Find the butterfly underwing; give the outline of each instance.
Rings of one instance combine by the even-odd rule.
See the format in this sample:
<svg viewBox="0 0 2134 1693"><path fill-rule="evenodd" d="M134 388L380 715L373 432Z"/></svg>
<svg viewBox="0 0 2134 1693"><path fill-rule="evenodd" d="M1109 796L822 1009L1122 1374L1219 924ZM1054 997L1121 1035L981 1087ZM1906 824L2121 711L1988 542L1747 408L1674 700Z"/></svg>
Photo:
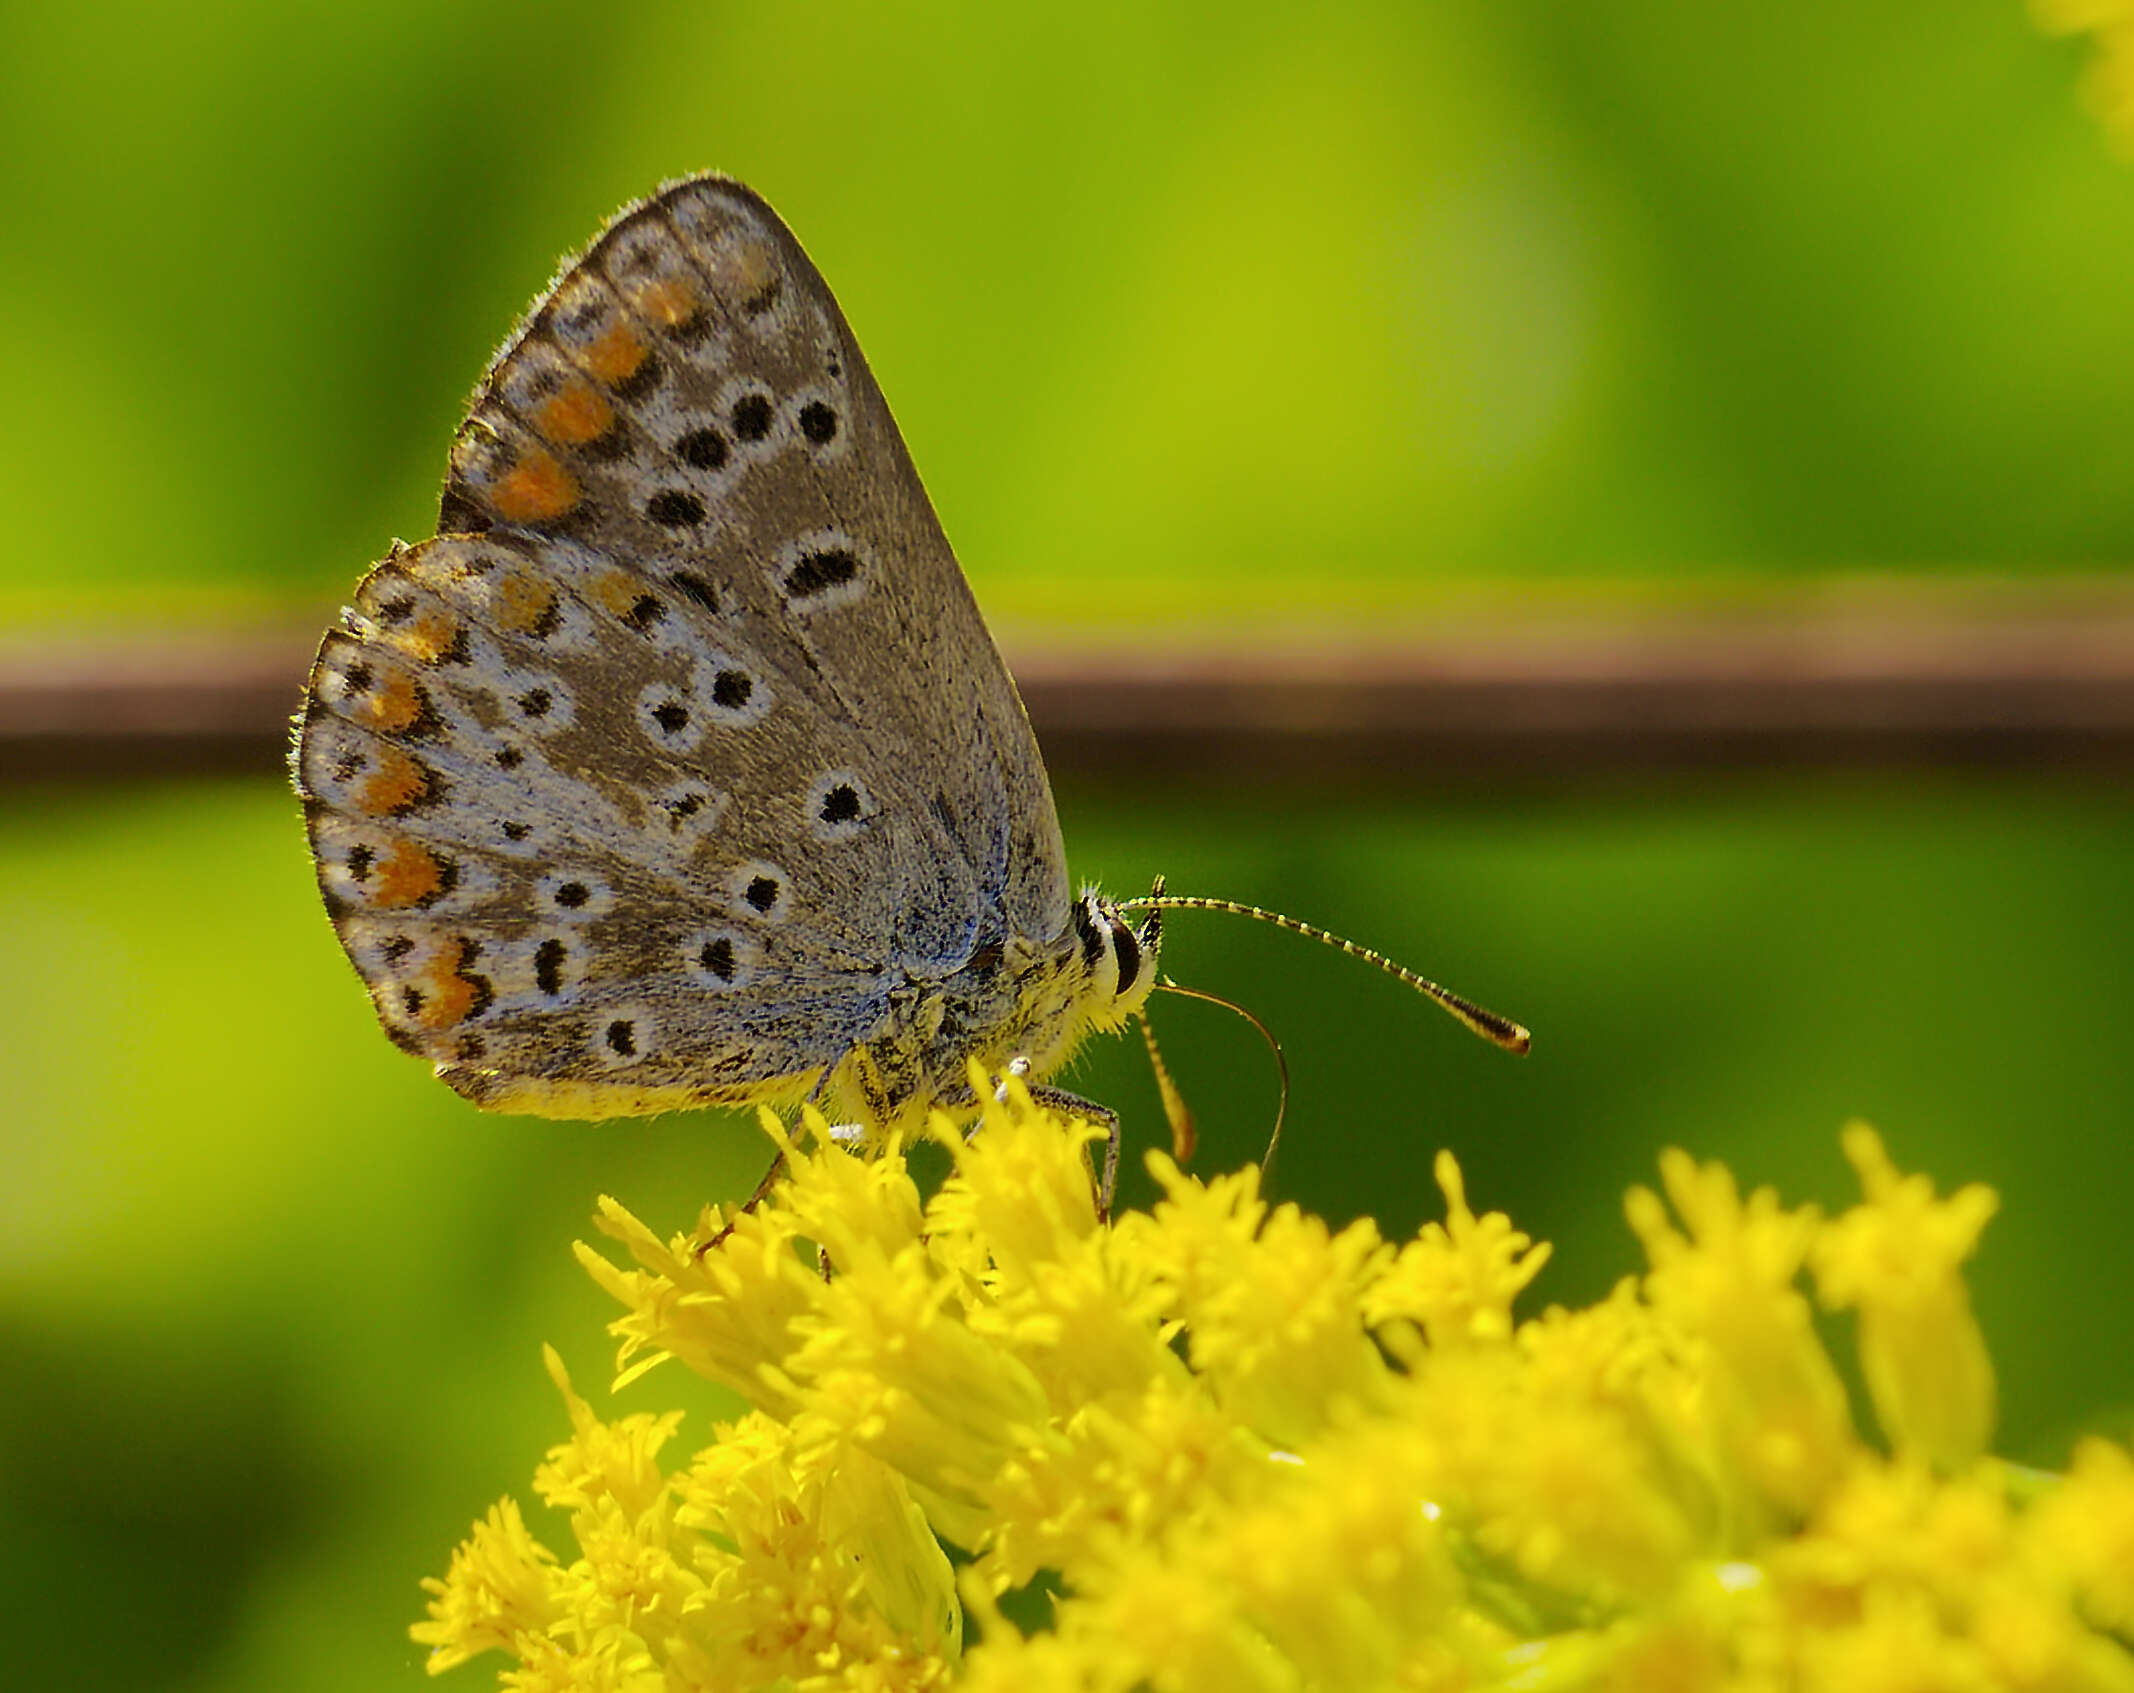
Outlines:
<svg viewBox="0 0 2134 1693"><path fill-rule="evenodd" d="M738 181L709 174L675 181L618 214L534 304L483 377L452 446L435 539L391 548L318 648L292 760L327 911L390 1036L474 1103L499 1110L591 1117L808 1097L875 1133L911 1126L931 1108L972 1109L968 1064L1047 1076L1090 1030L1120 1028L1155 985L1160 921L1070 885L1050 787L1026 714L850 328L818 272L768 204Z"/></svg>

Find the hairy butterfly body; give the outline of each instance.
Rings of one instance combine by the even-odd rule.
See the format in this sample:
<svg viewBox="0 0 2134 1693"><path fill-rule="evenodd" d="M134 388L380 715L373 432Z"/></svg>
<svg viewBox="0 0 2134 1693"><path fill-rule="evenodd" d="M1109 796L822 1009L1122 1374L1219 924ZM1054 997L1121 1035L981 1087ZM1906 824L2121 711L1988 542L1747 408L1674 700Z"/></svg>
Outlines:
<svg viewBox="0 0 2134 1693"><path fill-rule="evenodd" d="M453 443L436 538L392 551L367 577L314 661L293 759L324 901L389 1035L477 1105L583 1118L815 1096L869 1131L908 1127L931 1108L969 1109L968 1063L1049 1074L1088 1031L1122 1026L1155 985L1158 912L1135 927L1114 903L1070 889L1052 796L1030 726L879 391L828 287L770 207L738 182L700 175L623 210L536 303L493 362Z"/></svg>

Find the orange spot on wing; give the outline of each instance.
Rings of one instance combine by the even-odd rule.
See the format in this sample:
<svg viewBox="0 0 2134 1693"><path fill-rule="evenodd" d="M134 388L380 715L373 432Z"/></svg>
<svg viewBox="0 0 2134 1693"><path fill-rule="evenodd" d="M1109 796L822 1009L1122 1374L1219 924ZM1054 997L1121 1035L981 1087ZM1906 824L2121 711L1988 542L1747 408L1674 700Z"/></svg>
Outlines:
<svg viewBox="0 0 2134 1693"><path fill-rule="evenodd" d="M588 383L573 382L542 402L535 416L536 426L547 439L562 445L578 445L595 440L606 433L614 421L614 412L608 401Z"/></svg>
<svg viewBox="0 0 2134 1693"><path fill-rule="evenodd" d="M577 502L580 494L575 479L553 455L536 448L525 453L508 473L489 490L487 498L491 508L508 521L523 522L548 520L569 511Z"/></svg>
<svg viewBox="0 0 2134 1693"><path fill-rule="evenodd" d="M426 703L413 678L404 671L387 671L359 703L356 714L358 719L377 729L389 732L405 730L422 718Z"/></svg>
<svg viewBox="0 0 2134 1693"><path fill-rule="evenodd" d="M448 1029L465 1020L476 1007L480 994L478 987L461 972L466 956L466 941L454 937L441 946L424 965L417 978L423 990L423 1001L417 1020L423 1027L434 1030Z"/></svg>
<svg viewBox="0 0 2134 1693"><path fill-rule="evenodd" d="M452 647L460 633L459 621L442 612L433 610L422 614L396 638L399 648L423 663L433 663Z"/></svg>
<svg viewBox="0 0 2134 1693"><path fill-rule="evenodd" d="M431 775L422 765L399 749L388 746L380 749L376 767L355 796L358 809L373 815L393 815L407 809L427 796Z"/></svg>
<svg viewBox="0 0 2134 1693"><path fill-rule="evenodd" d="M698 305L697 291L682 278L670 277L647 282L635 295L634 303L641 314L664 328L672 328L688 321L694 314Z"/></svg>
<svg viewBox="0 0 2134 1693"><path fill-rule="evenodd" d="M384 856L374 864L370 886L370 898L373 906L386 909L398 909L413 906L441 891L444 884L443 868L433 853L419 843L402 837L393 842Z"/></svg>
<svg viewBox="0 0 2134 1693"><path fill-rule="evenodd" d="M530 573L517 570L504 579L496 591L493 614L498 629L508 633L523 633L538 626L551 616L555 608L557 596L555 589Z"/></svg>
<svg viewBox="0 0 2134 1693"><path fill-rule="evenodd" d="M628 380L641 367L648 353L648 346L631 326L618 321L604 331L586 350L585 365L592 375L601 382L612 385Z"/></svg>
<svg viewBox="0 0 2134 1693"><path fill-rule="evenodd" d="M633 608L643 592L642 580L620 571L608 571L591 583L591 596L610 612L619 617L627 615Z"/></svg>

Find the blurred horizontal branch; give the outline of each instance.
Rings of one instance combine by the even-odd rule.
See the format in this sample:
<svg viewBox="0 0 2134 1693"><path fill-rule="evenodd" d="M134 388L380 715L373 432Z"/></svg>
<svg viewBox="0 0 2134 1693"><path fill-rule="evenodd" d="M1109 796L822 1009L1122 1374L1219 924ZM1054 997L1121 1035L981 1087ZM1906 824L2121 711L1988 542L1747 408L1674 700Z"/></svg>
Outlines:
<svg viewBox="0 0 2134 1693"><path fill-rule="evenodd" d="M2125 771L2134 766L2134 586L2092 580L2068 588L1984 593L1899 586L1726 606L1513 604L1446 617L1412 632L1321 627L1171 638L1150 630L1004 642L1054 775L1407 787L1443 783L1484 788L1542 779L1684 770L1898 766ZM279 771L315 635L309 628L285 635L16 638L0 646L0 781L95 781Z"/></svg>

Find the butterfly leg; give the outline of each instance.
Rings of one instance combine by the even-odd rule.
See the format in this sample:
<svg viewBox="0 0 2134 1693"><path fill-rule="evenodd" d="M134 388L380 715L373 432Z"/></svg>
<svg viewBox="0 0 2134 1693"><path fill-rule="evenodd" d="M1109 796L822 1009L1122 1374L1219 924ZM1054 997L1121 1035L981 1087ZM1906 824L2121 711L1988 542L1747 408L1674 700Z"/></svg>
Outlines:
<svg viewBox="0 0 2134 1693"><path fill-rule="evenodd" d="M696 1257L701 1259L720 1246L733 1232L741 1216L751 1214L766 1197L786 1170L786 1157L782 1149L775 1153L769 1167L750 1195L716 1234L696 1247Z"/></svg>
<svg viewBox="0 0 2134 1693"><path fill-rule="evenodd" d="M1106 1130L1105 1150L1097 1193L1097 1213L1100 1224L1109 1221L1115 1192L1117 1171L1121 1148L1121 1120L1117 1111L1065 1090L1037 1084L1028 1090L1033 1101L1051 1110L1083 1119Z"/></svg>
<svg viewBox="0 0 2134 1693"><path fill-rule="evenodd" d="M775 1153L770 1165L749 1196L738 1208L731 1219L709 1240L697 1246L696 1256L700 1259L719 1246L732 1234L740 1216L751 1214L767 1196L786 1170L786 1153L781 1149ZM832 1125L829 1130L830 1137L843 1145L864 1137L864 1129L858 1125ZM806 1104L816 1105L827 1088L833 1070L826 1069L807 1097Z"/></svg>
<svg viewBox="0 0 2134 1693"><path fill-rule="evenodd" d="M1040 1084L1025 1084L1031 1101L1046 1109L1102 1126L1106 1132L1106 1148L1100 1180L1096 1184L1097 1215L1101 1223L1109 1220L1114 1193L1121 1142L1120 1118L1117 1111L1063 1089ZM1023 1079L1030 1069L1029 1059L1019 1056L1011 1060L994 1080L995 1099L1006 1103L1008 1078ZM944 1092L938 1102L951 1110L965 1107L972 1101ZM980 1125L974 1124L968 1132L975 1135Z"/></svg>

